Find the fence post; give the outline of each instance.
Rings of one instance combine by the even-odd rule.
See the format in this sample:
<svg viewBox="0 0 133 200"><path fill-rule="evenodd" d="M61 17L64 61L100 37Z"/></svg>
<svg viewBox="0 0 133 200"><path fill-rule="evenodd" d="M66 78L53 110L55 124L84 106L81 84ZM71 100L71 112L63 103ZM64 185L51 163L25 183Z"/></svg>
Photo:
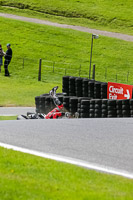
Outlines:
<svg viewBox="0 0 133 200"><path fill-rule="evenodd" d="M38 81L41 81L41 69L42 59L40 57L39 64L39 68L38 77Z"/></svg>
<svg viewBox="0 0 133 200"><path fill-rule="evenodd" d="M93 70L92 79L95 80L95 63L93 66Z"/></svg>

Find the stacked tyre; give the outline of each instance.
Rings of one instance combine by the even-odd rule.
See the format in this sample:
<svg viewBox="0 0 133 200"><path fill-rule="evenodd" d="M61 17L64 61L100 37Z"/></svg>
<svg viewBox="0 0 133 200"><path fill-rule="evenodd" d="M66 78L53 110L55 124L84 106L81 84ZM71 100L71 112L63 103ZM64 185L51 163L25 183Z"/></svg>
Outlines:
<svg viewBox="0 0 133 200"><path fill-rule="evenodd" d="M76 77L69 77L69 96L76 96L75 85L75 81Z"/></svg>
<svg viewBox="0 0 133 200"><path fill-rule="evenodd" d="M82 97L82 78L76 78L75 81L75 92L77 97Z"/></svg>
<svg viewBox="0 0 133 200"><path fill-rule="evenodd" d="M70 107L69 106L69 101L70 97L68 96L64 96L63 99L63 103L64 107L68 112L69 110Z"/></svg>
<svg viewBox="0 0 133 200"><path fill-rule="evenodd" d="M64 76L62 80L62 89L63 93L66 93L69 97L69 76Z"/></svg>
<svg viewBox="0 0 133 200"><path fill-rule="evenodd" d="M130 113L130 100L128 99L126 100L122 100L122 111L123 117L130 117L131 116Z"/></svg>
<svg viewBox="0 0 133 200"><path fill-rule="evenodd" d="M70 97L69 104L70 111L73 116L77 111L78 107L78 97Z"/></svg>
<svg viewBox="0 0 133 200"><path fill-rule="evenodd" d="M101 105L102 113L101 117L103 118L107 118L108 114L108 100L107 99L103 99L102 102L102 107Z"/></svg>
<svg viewBox="0 0 133 200"><path fill-rule="evenodd" d="M45 98L46 96L41 95L40 98L40 102L39 107L40 113L45 113Z"/></svg>
<svg viewBox="0 0 133 200"><path fill-rule="evenodd" d="M83 78L82 81L82 91L83 97L88 97L88 84L89 80L87 78Z"/></svg>
<svg viewBox="0 0 133 200"><path fill-rule="evenodd" d="M38 113L40 113L40 96L36 96L35 99L36 111Z"/></svg>
<svg viewBox="0 0 133 200"><path fill-rule="evenodd" d="M108 100L108 116L109 118L113 118L117 117L116 103L116 100Z"/></svg>
<svg viewBox="0 0 133 200"><path fill-rule="evenodd" d="M117 100L116 102L117 116L119 118L123 117L122 108L122 101L124 100Z"/></svg>
<svg viewBox="0 0 133 200"><path fill-rule="evenodd" d="M95 114L94 117L97 118L101 118L102 116L102 100L101 99L97 99L96 101L95 99L95 112L94 110Z"/></svg>
<svg viewBox="0 0 133 200"><path fill-rule="evenodd" d="M79 114L79 118L81 118L81 108L82 110L81 105L81 101L84 100L91 100L87 97L79 97L78 100L78 104L77 111Z"/></svg>
<svg viewBox="0 0 133 200"><path fill-rule="evenodd" d="M94 98L97 99L101 99L101 82L95 82L94 85Z"/></svg>
<svg viewBox="0 0 133 200"><path fill-rule="evenodd" d="M94 98L94 81L90 80L88 83L88 97L92 99Z"/></svg>
<svg viewBox="0 0 133 200"><path fill-rule="evenodd" d="M105 82L101 83L101 99L107 99L107 83L103 83Z"/></svg>
<svg viewBox="0 0 133 200"><path fill-rule="evenodd" d="M41 113L45 113L46 114L50 111L52 111L50 110L54 107L52 107L53 103L51 100L52 100L50 96L43 96L40 101L40 109Z"/></svg>
<svg viewBox="0 0 133 200"><path fill-rule="evenodd" d="M90 105L89 116L90 118L94 118L95 116L95 100L93 99L90 100Z"/></svg>
<svg viewBox="0 0 133 200"><path fill-rule="evenodd" d="M90 100L81 100L80 114L81 118L89 118L90 102Z"/></svg>
<svg viewBox="0 0 133 200"><path fill-rule="evenodd" d="M133 99L130 99L130 117L133 117Z"/></svg>

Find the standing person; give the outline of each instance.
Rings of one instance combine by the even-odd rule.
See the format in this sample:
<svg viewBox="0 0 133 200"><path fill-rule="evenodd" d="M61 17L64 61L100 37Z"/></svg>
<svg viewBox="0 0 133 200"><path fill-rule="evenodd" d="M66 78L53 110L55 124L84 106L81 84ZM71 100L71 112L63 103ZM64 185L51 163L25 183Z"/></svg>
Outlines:
<svg viewBox="0 0 133 200"><path fill-rule="evenodd" d="M5 72L5 76L10 76L8 69L8 66L11 61L12 57L12 50L10 46L12 45L8 44L7 45L7 50L5 54L5 60L4 64Z"/></svg>
<svg viewBox="0 0 133 200"><path fill-rule="evenodd" d="M1 71L1 67L3 64L3 60L4 52L2 48L2 45L0 43L0 73Z"/></svg>

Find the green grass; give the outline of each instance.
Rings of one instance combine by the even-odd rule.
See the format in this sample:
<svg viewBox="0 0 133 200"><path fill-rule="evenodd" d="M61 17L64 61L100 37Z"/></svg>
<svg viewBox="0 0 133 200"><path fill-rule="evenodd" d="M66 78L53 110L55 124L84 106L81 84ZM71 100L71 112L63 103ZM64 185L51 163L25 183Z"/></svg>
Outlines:
<svg viewBox="0 0 133 200"><path fill-rule="evenodd" d="M0 120L16 120L17 118L17 116L0 116Z"/></svg>
<svg viewBox="0 0 133 200"><path fill-rule="evenodd" d="M133 25L132 21L133 17L133 5L131 0L118 0L117 1L113 0L109 1L105 0L100 0L96 1L92 0L91 1L85 0L81 0L77 1L73 0L49 0L45 1L43 0L39 1L33 0L1 0L0 3L1 6L0 11L3 12L16 13L14 14L22 15L44 19L49 19L47 20L56 21L62 23L78 25L99 29L113 31L130 34L133 34Z"/></svg>
<svg viewBox="0 0 133 200"><path fill-rule="evenodd" d="M48 83L35 81L31 79L24 80L18 77L18 81L17 78L11 77L12 78L3 77L1 74L0 78L1 79L0 98L0 106L35 106L35 96L40 96L41 94L48 93L50 89L51 87L52 89L55 85L59 85L59 92L61 92L61 84L59 81L51 83ZM12 76L14 75L13 73Z"/></svg>
<svg viewBox="0 0 133 200"><path fill-rule="evenodd" d="M91 170L86 169L75 166L54 161L30 155L18 152L12 150L8 150L0 147L0 200L38 200L69 200L89 200L87 199L96 200L110 200L114 199L119 200L131 200L133 196L133 181L119 176L105 174Z"/></svg>
<svg viewBox="0 0 133 200"><path fill-rule="evenodd" d="M10 42L13 50L13 58L9 66L9 70L11 73L11 78L5 77L3 67L0 76L1 81L0 94L0 105L16 105L34 106L34 97L41 94L46 93L55 85L59 85L60 87L59 92L61 92L61 84L62 76L65 75L79 76L79 72L81 77L89 77L89 71L88 73L89 66L90 54L91 38L90 34L72 30L53 27L31 23L22 22L0 17L0 29L2 41L1 42L4 50L6 51L6 43ZM133 84L133 69L132 67L133 59L132 55L133 43L106 37L100 36L98 40L94 40L92 64L96 64L96 79L102 81L117 81L117 82ZM39 59L42 58L42 82L38 82L38 77ZM127 81L127 75L129 71L128 82ZM53 64L55 61L54 68L54 73L53 70ZM24 59L24 67L23 64L23 57ZM115 79L117 74L117 80Z"/></svg>

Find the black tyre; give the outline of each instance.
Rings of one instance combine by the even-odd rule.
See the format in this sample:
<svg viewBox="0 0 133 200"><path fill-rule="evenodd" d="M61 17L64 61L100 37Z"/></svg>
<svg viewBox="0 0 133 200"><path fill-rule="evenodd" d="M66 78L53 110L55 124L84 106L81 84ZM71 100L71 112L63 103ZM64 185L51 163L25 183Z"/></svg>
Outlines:
<svg viewBox="0 0 133 200"><path fill-rule="evenodd" d="M117 110L117 115L122 115L122 110Z"/></svg>
<svg viewBox="0 0 133 200"><path fill-rule="evenodd" d="M81 105L88 105L89 107L90 103L90 100L81 100Z"/></svg>
<svg viewBox="0 0 133 200"><path fill-rule="evenodd" d="M70 97L68 96L63 96L63 102L69 102Z"/></svg>
<svg viewBox="0 0 133 200"><path fill-rule="evenodd" d="M101 105L102 104L102 100L100 99L95 99L95 104L97 104Z"/></svg>
<svg viewBox="0 0 133 200"><path fill-rule="evenodd" d="M130 114L126 114L122 116L124 117L122 118L128 118L132 116Z"/></svg>
<svg viewBox="0 0 133 200"><path fill-rule="evenodd" d="M97 118L101 118L103 116L100 114L95 113L94 117Z"/></svg>
<svg viewBox="0 0 133 200"><path fill-rule="evenodd" d="M45 102L46 97L45 96L41 96L40 99L40 104L46 103ZM50 98L49 101L50 103Z"/></svg>
<svg viewBox="0 0 133 200"><path fill-rule="evenodd" d="M89 112L93 114L94 114L95 110L94 109L90 109Z"/></svg>
<svg viewBox="0 0 133 200"><path fill-rule="evenodd" d="M101 105L97 104L95 104L95 109L101 109Z"/></svg>
<svg viewBox="0 0 133 200"><path fill-rule="evenodd" d="M107 83L101 83L101 91L102 91L106 93L107 93Z"/></svg>
<svg viewBox="0 0 133 200"><path fill-rule="evenodd" d="M93 110L95 109L95 105L94 104L90 104L90 109L94 109Z"/></svg>
<svg viewBox="0 0 133 200"><path fill-rule="evenodd" d="M80 111L81 109L81 113L89 113L89 109L88 108L86 109L81 108Z"/></svg>
<svg viewBox="0 0 133 200"><path fill-rule="evenodd" d="M133 99L130 99L130 105L132 105L133 107Z"/></svg>
<svg viewBox="0 0 133 200"><path fill-rule="evenodd" d="M102 113L101 117L103 118L107 118L107 116L109 115L105 114Z"/></svg>
<svg viewBox="0 0 133 200"><path fill-rule="evenodd" d="M122 106L122 100L117 100L116 103L117 105Z"/></svg>
<svg viewBox="0 0 133 200"><path fill-rule="evenodd" d="M90 104L91 104L95 105L95 101L96 100L92 99L90 100Z"/></svg>
<svg viewBox="0 0 133 200"><path fill-rule="evenodd" d="M108 115L117 115L117 111L115 110L110 110L109 112L108 110Z"/></svg>
<svg viewBox="0 0 133 200"><path fill-rule="evenodd" d="M102 104L101 107L101 109L106 109L107 111L107 105L106 104Z"/></svg>
<svg viewBox="0 0 133 200"><path fill-rule="evenodd" d="M130 115L130 110L122 110L122 114L125 115Z"/></svg>
<svg viewBox="0 0 133 200"><path fill-rule="evenodd" d="M83 105L81 104L80 108L83 109L89 109L90 107L91 106Z"/></svg>
<svg viewBox="0 0 133 200"><path fill-rule="evenodd" d="M90 100L90 98L86 97L79 97L78 100L79 104L82 100Z"/></svg>
<svg viewBox="0 0 133 200"><path fill-rule="evenodd" d="M36 96L35 99L35 103L38 104L39 104L40 100L40 96Z"/></svg>
<svg viewBox="0 0 133 200"><path fill-rule="evenodd" d="M72 99L71 97L69 101L71 105L72 104L76 104L75 103L77 104L78 102L78 98L76 97L72 97Z"/></svg>
<svg viewBox="0 0 133 200"><path fill-rule="evenodd" d="M108 106L108 110L116 110L116 106Z"/></svg>
<svg viewBox="0 0 133 200"><path fill-rule="evenodd" d="M108 114L108 110L104 109L102 109L102 114Z"/></svg>
<svg viewBox="0 0 133 200"><path fill-rule="evenodd" d="M63 102L63 104L65 108L69 108L69 103Z"/></svg>
<svg viewBox="0 0 133 200"><path fill-rule="evenodd" d="M70 97L76 96L75 92L72 93L71 91L69 94Z"/></svg>
<svg viewBox="0 0 133 200"><path fill-rule="evenodd" d="M46 101L49 102L51 101L51 97L50 96L46 96L45 99L45 103Z"/></svg>
<svg viewBox="0 0 133 200"><path fill-rule="evenodd" d="M125 110L130 110L130 105L122 105L122 109Z"/></svg>
<svg viewBox="0 0 133 200"><path fill-rule="evenodd" d="M90 113L89 116L89 118L94 118L96 116L92 113Z"/></svg>
<svg viewBox="0 0 133 200"><path fill-rule="evenodd" d="M117 118L117 115L109 115L106 117L111 118Z"/></svg>
<svg viewBox="0 0 133 200"><path fill-rule="evenodd" d="M130 114L133 115L133 110L130 110Z"/></svg>
<svg viewBox="0 0 133 200"><path fill-rule="evenodd" d="M89 114L85 113L81 113L80 117L81 115L81 118L89 118Z"/></svg>
<svg viewBox="0 0 133 200"><path fill-rule="evenodd" d="M108 99L102 99L102 104L103 104L107 105L108 103Z"/></svg>
<svg viewBox="0 0 133 200"><path fill-rule="evenodd" d="M90 80L86 79L82 79L82 86L83 94L84 98L86 96L88 96L88 81Z"/></svg>
<svg viewBox="0 0 133 200"><path fill-rule="evenodd" d="M130 110L133 110L133 105L130 105Z"/></svg>
<svg viewBox="0 0 133 200"><path fill-rule="evenodd" d="M116 106L116 100L108 100L108 106Z"/></svg>
<svg viewBox="0 0 133 200"><path fill-rule="evenodd" d="M106 99L107 97L107 93L105 93L101 92L101 99Z"/></svg>
<svg viewBox="0 0 133 200"><path fill-rule="evenodd" d="M122 110L122 105L116 105L116 109L118 110Z"/></svg>
<svg viewBox="0 0 133 200"><path fill-rule="evenodd" d="M128 99L124 100L122 100L122 105L130 105L130 100Z"/></svg>
<svg viewBox="0 0 133 200"><path fill-rule="evenodd" d="M117 115L117 118L123 118L123 116L124 115L121 114Z"/></svg>

